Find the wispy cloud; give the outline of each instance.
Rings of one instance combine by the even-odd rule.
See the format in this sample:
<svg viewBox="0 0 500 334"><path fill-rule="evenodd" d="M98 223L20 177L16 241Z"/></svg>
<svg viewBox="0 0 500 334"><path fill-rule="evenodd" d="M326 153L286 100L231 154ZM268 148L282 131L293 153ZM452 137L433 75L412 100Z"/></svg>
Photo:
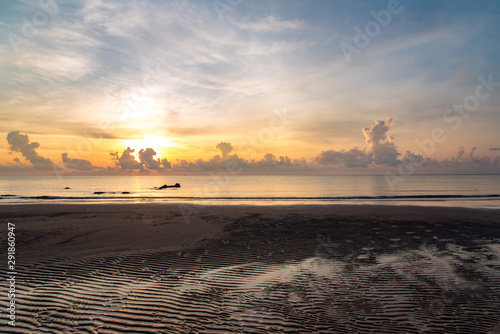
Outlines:
<svg viewBox="0 0 500 334"><path fill-rule="evenodd" d="M306 21L298 20L283 20L272 15L263 18L256 22L244 23L237 23L237 26L241 28L257 32L281 32L289 30L293 30L304 29L307 25Z"/></svg>
<svg viewBox="0 0 500 334"><path fill-rule="evenodd" d="M251 44L237 50L238 54L247 55L268 55L272 54L293 52L297 50L302 49L308 47L313 44L309 42L296 42L280 41L276 41L266 45L258 43Z"/></svg>

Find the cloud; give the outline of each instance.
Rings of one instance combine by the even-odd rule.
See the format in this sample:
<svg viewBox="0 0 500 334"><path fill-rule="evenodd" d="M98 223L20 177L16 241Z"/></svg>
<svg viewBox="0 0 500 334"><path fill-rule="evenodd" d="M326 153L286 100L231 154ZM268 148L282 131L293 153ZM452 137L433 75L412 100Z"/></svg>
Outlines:
<svg viewBox="0 0 500 334"><path fill-rule="evenodd" d="M472 147L469 153L466 152L464 147L462 146L457 148L455 155L449 159L444 160L440 163L442 167L477 167L500 166L500 157L495 157L481 156L483 157L476 156L477 147Z"/></svg>
<svg viewBox="0 0 500 334"><path fill-rule="evenodd" d="M394 142L394 137L388 135L387 133L391 127L395 125L394 118L390 118L385 121L381 120L374 121L376 123L362 129L368 145L368 150L373 153L373 160L375 164L380 165L396 166L399 162L398 158L399 154Z"/></svg>
<svg viewBox="0 0 500 334"><path fill-rule="evenodd" d="M351 149L338 151L334 150L329 150L321 152L313 161L317 164L321 165L354 168L358 167L362 168L366 168L372 164L379 165L384 165L395 166L400 162L397 157L401 154L397 150L393 137L388 135L389 128L395 125L393 118L385 120L376 120L374 124L363 128L363 133L365 137L368 147L364 149L360 149L356 147Z"/></svg>
<svg viewBox="0 0 500 334"><path fill-rule="evenodd" d="M362 129L368 147L362 148L355 147L348 150L329 150L323 151L309 162L304 159L291 159L287 156L277 156L271 153L266 153L261 160L247 160L238 156L238 154L231 154L233 147L230 142L220 142L214 147L222 153L218 154L207 160L199 159L193 162L178 158L175 163L171 163L164 159L156 158L156 153L152 148L143 149L139 151L137 160L133 149L127 148L120 156L117 152L111 154L116 165L122 169L153 170L159 171L169 169L180 171L197 171L232 170L261 171L266 170L291 171L320 170L326 168L365 168L381 166L388 166L392 167L409 164L424 168L494 167L500 165L500 157L476 156L476 148L474 147L467 153L464 147L459 147L453 157L443 160L439 160L432 158L427 158L422 155L407 151L403 154L397 151L394 138L388 134L391 127L395 125L394 119L390 118L386 120L377 120L372 124Z"/></svg>
<svg viewBox="0 0 500 334"><path fill-rule="evenodd" d="M297 42L279 41L275 41L269 44L257 43L249 44L244 47L237 50L237 53L241 55L263 55L285 53L290 53L300 49L302 49L310 46L314 44L310 42Z"/></svg>
<svg viewBox="0 0 500 334"><path fill-rule="evenodd" d="M321 152L314 160L317 164L332 166L338 166L352 168L359 167L366 168L371 164L373 160L373 156L371 153L367 153L366 150L361 150L356 147L347 151L344 150L340 151L330 150Z"/></svg>
<svg viewBox="0 0 500 334"><path fill-rule="evenodd" d="M114 158L111 159L115 162L116 166L120 167L122 169L142 169L143 165L138 161L137 161L135 157L132 153L136 152L134 151L136 150L129 148L131 147L127 147L120 156L118 152L112 153L109 154Z"/></svg>
<svg viewBox="0 0 500 334"><path fill-rule="evenodd" d="M234 169L248 167L249 163L244 159L240 158L237 154L232 154L234 155L229 155L224 158L223 159L220 155L216 155L210 159L206 161L202 159L199 159L194 162L187 165L184 163L175 165L174 168L179 168L183 169L187 167L189 170L198 169L209 171L207 170L229 169L227 168Z"/></svg>
<svg viewBox="0 0 500 334"><path fill-rule="evenodd" d="M455 169L477 167L495 167L500 166L500 157L476 156L476 149L474 146L468 153L463 146L457 148L456 152L452 157L441 160L439 160L432 158L427 158L420 154L416 154L408 151L401 157L400 161L401 165L406 165L410 164L422 168L438 168Z"/></svg>
<svg viewBox="0 0 500 334"><path fill-rule="evenodd" d="M82 159L72 159L68 157L68 153L63 153L62 156L62 160L65 167L70 169L81 170L90 170L94 169L94 167L90 161Z"/></svg>
<svg viewBox="0 0 500 334"><path fill-rule="evenodd" d="M140 170L145 171L149 170L154 171L160 171L169 169L173 168L171 164L166 158L163 159L155 158L158 153L151 148L141 149L138 153L139 162L133 154L136 150L129 147L126 148L121 155L117 152L110 153L112 160L116 166L122 169L133 170Z"/></svg>
<svg viewBox="0 0 500 334"><path fill-rule="evenodd" d="M33 80L38 80L42 78L45 80L50 79L64 81L74 81L79 80L94 70L94 67L91 59L87 58L87 56L77 52L67 52L64 54L60 52L59 53L52 50L38 51L35 53L27 53L22 55L15 63L18 68L23 69L27 72L31 72L30 78Z"/></svg>
<svg viewBox="0 0 500 334"><path fill-rule="evenodd" d="M39 142L34 142L30 143L28 135L24 135L17 131L11 131L7 136L7 140L10 146L9 149L13 152L20 152L25 159L31 163L34 169L43 170L49 170L57 168L51 160L43 157L39 155L36 151L40 146Z"/></svg>
<svg viewBox="0 0 500 334"><path fill-rule="evenodd" d="M298 20L281 20L271 15L268 16L263 18L257 22L249 23L243 23L237 24L240 28L253 31L260 32L279 32L287 30L291 30L302 29L306 26L305 22Z"/></svg>
<svg viewBox="0 0 500 334"><path fill-rule="evenodd" d="M227 158L229 154L233 149L232 145L229 143L224 142L220 142L220 143L216 145L216 148L221 151L222 157L222 159L226 159Z"/></svg>
<svg viewBox="0 0 500 334"><path fill-rule="evenodd" d="M147 148L145 149L146 150L142 149L138 152L140 162L144 167L145 168L151 170L159 170L163 169L162 164L160 159L154 159L157 154L152 148Z"/></svg>
<svg viewBox="0 0 500 334"><path fill-rule="evenodd" d="M500 148L489 148L489 150L494 151L500 151Z"/></svg>

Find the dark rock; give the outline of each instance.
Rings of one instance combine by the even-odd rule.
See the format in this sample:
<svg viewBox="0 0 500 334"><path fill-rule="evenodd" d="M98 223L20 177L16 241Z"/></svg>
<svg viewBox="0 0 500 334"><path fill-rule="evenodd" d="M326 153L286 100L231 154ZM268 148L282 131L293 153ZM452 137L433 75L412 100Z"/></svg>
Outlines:
<svg viewBox="0 0 500 334"><path fill-rule="evenodd" d="M174 184L176 185L168 185L164 184L164 185L158 188L155 188L159 190L160 190L168 188L177 188L181 187L179 183Z"/></svg>

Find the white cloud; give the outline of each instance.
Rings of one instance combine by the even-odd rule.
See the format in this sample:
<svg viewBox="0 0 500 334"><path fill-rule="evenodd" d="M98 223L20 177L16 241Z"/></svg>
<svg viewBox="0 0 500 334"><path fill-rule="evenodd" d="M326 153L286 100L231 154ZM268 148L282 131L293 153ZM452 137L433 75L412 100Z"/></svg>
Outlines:
<svg viewBox="0 0 500 334"><path fill-rule="evenodd" d="M376 123L362 129L365 136L369 151L373 152L373 160L376 165L389 165L394 166L398 164L398 159L399 154L395 146L394 137L388 135L387 133L391 127L395 125L394 118L390 118L385 121L381 120L374 121Z"/></svg>
<svg viewBox="0 0 500 334"><path fill-rule="evenodd" d="M263 55L293 52L313 45L313 43L304 41L300 42L276 41L269 44L261 43L248 43L245 47L237 49L237 53L243 55Z"/></svg>
<svg viewBox="0 0 500 334"><path fill-rule="evenodd" d="M86 56L73 52L59 53L55 51L41 50L35 53L23 53L15 64L17 68L23 71L33 73L36 77L31 78L35 81L37 77L50 80L69 80L71 81L78 80L93 72L94 68L90 59Z"/></svg>
<svg viewBox="0 0 500 334"><path fill-rule="evenodd" d="M306 27L306 23L304 21L296 20L282 20L272 15L271 15L261 19L257 22L249 23L239 23L237 24L240 28L258 32L279 32L287 30L293 30L302 29Z"/></svg>

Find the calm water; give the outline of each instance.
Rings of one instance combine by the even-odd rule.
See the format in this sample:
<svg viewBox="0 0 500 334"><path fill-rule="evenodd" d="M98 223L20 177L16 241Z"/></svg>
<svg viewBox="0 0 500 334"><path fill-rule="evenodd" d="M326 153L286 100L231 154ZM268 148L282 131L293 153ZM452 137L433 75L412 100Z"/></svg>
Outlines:
<svg viewBox="0 0 500 334"><path fill-rule="evenodd" d="M329 203L388 204L404 204L454 206L482 208L500 208L500 175L417 175L406 178L403 182L399 182L392 188L384 176L239 176L109 176L45 177L0 177L0 204L63 202L73 203L90 202L198 202L205 204L323 204ZM172 188L161 190L153 189L164 184L172 184L181 183L181 188Z"/></svg>

